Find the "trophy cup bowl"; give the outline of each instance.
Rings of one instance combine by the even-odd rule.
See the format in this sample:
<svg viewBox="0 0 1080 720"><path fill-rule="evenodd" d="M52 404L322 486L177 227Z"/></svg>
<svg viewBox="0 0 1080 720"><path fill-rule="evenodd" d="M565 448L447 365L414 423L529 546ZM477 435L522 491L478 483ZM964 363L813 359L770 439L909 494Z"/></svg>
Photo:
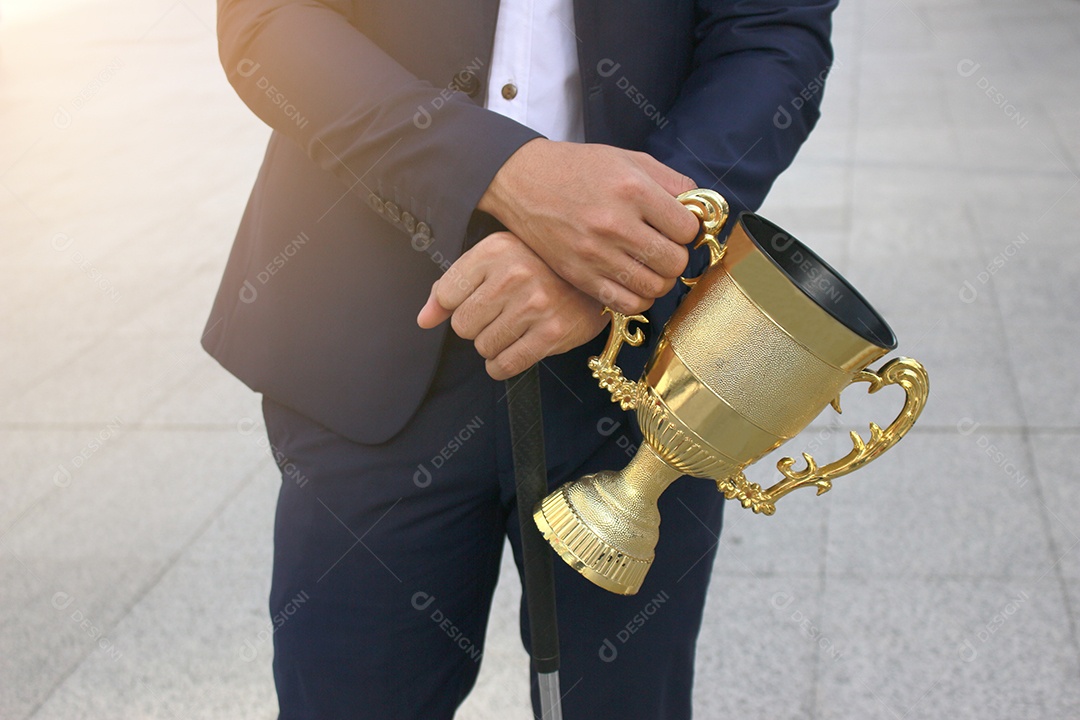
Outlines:
<svg viewBox="0 0 1080 720"><path fill-rule="evenodd" d="M773 515L777 499L800 487L813 486L819 495L829 490L833 479L863 466L896 444L919 417L930 387L925 369L915 359L895 358L874 372L866 367L896 347L896 338L886 322L846 280L793 236L756 214L742 213L725 244L717 240L728 215L727 202L714 191L697 189L678 197L701 220L702 234L696 246L709 246L710 266L700 277L682 280L691 288L666 325L639 381L627 380L614 362L622 344L640 345L644 338L640 328L629 329L630 322L648 322L642 315L629 316L604 308L613 318L604 353L588 361L593 375L623 409L634 409L644 441L624 470L599 472L562 485L536 506L533 520L561 558L590 580L609 591L629 595L637 593L652 562L659 531L658 497L676 478L687 475L713 479L724 495L757 513ZM742 470L798 434L829 404L840 412L839 395L846 386L867 381L870 394L888 385L899 385L905 392L904 407L886 430L871 422L869 441L852 431L853 450L838 460L822 466L804 452L806 467L797 471L790 456L777 463L782 478L768 489L746 480Z"/></svg>

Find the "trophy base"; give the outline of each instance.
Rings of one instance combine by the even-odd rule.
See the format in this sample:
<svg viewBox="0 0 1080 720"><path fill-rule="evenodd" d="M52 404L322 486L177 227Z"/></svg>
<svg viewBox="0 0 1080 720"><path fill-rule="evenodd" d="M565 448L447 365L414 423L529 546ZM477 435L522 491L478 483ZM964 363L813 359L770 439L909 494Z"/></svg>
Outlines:
<svg viewBox="0 0 1080 720"><path fill-rule="evenodd" d="M652 563L652 557L644 559L631 556L613 547L598 537L583 521L574 510L567 495L568 483L546 497L534 512L534 520L544 537L564 561L595 584L611 592L624 595L632 595L638 592Z"/></svg>

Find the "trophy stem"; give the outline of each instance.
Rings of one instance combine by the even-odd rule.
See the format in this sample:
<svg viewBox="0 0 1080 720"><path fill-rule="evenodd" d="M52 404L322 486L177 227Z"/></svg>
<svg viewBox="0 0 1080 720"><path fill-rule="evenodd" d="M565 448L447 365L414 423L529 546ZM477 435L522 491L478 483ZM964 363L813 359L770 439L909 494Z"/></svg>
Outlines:
<svg viewBox="0 0 1080 720"><path fill-rule="evenodd" d="M638 591L652 563L659 534L660 516L656 501L667 487L683 474L662 459L647 443L643 443L629 464L621 471L602 471L565 484L546 497L534 511L534 519L544 536L564 561L594 583L612 592L629 595Z"/></svg>

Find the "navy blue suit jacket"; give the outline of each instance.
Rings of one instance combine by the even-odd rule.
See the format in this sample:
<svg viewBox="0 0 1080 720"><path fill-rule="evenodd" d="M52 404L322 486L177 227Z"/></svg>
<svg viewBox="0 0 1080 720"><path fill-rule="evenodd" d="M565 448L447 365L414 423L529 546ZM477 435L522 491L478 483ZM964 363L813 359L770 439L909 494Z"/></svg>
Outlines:
<svg viewBox="0 0 1080 720"><path fill-rule="evenodd" d="M483 108L498 0L218 0L219 53L229 81L246 104L274 129L202 340L207 351L245 383L355 441L378 444L401 430L422 400L434 371L446 327L423 331L414 322L433 282L468 245L498 225L474 206L504 161L537 132ZM831 62L830 19L835 0L575 0L575 17L587 141L644 151L726 197L734 210L755 209L815 124L823 79ZM666 320L679 296L677 290L651 308L654 327ZM583 385L594 383L583 366L578 374Z"/></svg>

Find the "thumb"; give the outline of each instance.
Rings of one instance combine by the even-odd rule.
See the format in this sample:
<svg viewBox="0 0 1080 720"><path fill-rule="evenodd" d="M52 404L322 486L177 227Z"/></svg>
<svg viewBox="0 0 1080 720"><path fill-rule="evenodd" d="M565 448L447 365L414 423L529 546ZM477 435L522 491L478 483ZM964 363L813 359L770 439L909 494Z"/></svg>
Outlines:
<svg viewBox="0 0 1080 720"><path fill-rule="evenodd" d="M438 285L438 280L432 286L428 300L420 311L417 317L417 323L421 328L428 329L434 328L452 316L452 311L446 309L440 305L437 299L436 293Z"/></svg>

